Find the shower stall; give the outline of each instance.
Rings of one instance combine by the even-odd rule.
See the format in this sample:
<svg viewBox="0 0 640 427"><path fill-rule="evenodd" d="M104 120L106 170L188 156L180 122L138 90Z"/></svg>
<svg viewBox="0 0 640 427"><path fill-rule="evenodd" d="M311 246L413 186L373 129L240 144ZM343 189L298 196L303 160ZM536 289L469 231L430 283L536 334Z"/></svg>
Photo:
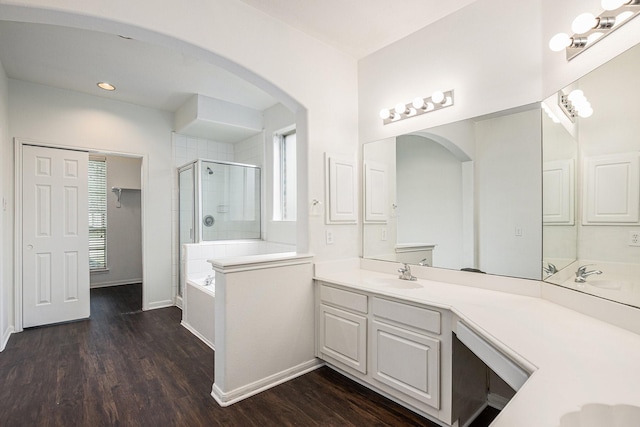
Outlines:
<svg viewBox="0 0 640 427"><path fill-rule="evenodd" d="M197 243L207 241L261 239L261 171L258 166L212 160L198 159L178 168L179 190L179 233L180 259L182 259L182 245L186 243ZM179 287L178 292L180 296L182 291Z"/></svg>

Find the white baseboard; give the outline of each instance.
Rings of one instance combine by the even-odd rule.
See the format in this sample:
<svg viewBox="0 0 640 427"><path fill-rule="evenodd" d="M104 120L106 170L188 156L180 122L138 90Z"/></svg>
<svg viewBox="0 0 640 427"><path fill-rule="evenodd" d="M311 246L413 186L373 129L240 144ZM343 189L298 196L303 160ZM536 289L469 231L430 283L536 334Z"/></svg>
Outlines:
<svg viewBox="0 0 640 427"><path fill-rule="evenodd" d="M143 310L150 310L164 308L174 306L173 300L171 298L170 300L158 301L153 302L149 303L146 307L143 307Z"/></svg>
<svg viewBox="0 0 640 427"><path fill-rule="evenodd" d="M2 341L0 343L0 352L4 350L5 349L9 339L14 331L14 330L13 326L9 326L3 333L2 337Z"/></svg>
<svg viewBox="0 0 640 427"><path fill-rule="evenodd" d="M215 382L213 385L211 395L221 407L226 407L271 388L312 371L324 365L324 362L314 358L314 359L252 383L234 390L230 392L226 393L219 389Z"/></svg>
<svg viewBox="0 0 640 427"><path fill-rule="evenodd" d="M183 298L180 296L176 296L174 302L176 306L182 310L183 308Z"/></svg>
<svg viewBox="0 0 640 427"><path fill-rule="evenodd" d="M501 410L506 406L510 399L499 395L494 393L489 393L487 397L488 406L490 406L496 409Z"/></svg>
<svg viewBox="0 0 640 427"><path fill-rule="evenodd" d="M183 320L181 323L182 326L194 335L213 350L215 351L215 348L213 343L212 343L194 328Z"/></svg>
<svg viewBox="0 0 640 427"><path fill-rule="evenodd" d="M133 284L142 283L142 278L134 278L136 279L131 279L115 281L107 282L102 283L90 284L90 289L97 288L110 287L114 286L127 285Z"/></svg>

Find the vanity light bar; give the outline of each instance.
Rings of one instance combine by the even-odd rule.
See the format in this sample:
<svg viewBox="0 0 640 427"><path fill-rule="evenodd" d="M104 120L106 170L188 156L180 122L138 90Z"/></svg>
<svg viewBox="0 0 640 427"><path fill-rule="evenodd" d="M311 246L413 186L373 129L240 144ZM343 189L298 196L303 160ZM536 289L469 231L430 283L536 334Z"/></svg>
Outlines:
<svg viewBox="0 0 640 427"><path fill-rule="evenodd" d="M558 92L558 104L560 108L571 121L571 122L575 122L576 117L579 116L583 118L588 118L594 113L590 103L587 99L582 90L577 89L572 91L568 95L561 91Z"/></svg>
<svg viewBox="0 0 640 427"><path fill-rule="evenodd" d="M429 97L424 98L418 97L411 102L406 104L400 103L393 108L385 108L380 111L380 117L383 121L384 125L438 110L454 105L454 90L449 90L444 92L440 91L436 91Z"/></svg>
<svg viewBox="0 0 640 427"><path fill-rule="evenodd" d="M569 61L620 27L625 23L636 17L640 12L640 0L602 0L602 6L605 10L596 16L590 13L583 13L577 16L572 24L572 31L575 33L571 36L565 33L556 34L549 42L550 49L557 52L565 50L566 54L566 59Z"/></svg>

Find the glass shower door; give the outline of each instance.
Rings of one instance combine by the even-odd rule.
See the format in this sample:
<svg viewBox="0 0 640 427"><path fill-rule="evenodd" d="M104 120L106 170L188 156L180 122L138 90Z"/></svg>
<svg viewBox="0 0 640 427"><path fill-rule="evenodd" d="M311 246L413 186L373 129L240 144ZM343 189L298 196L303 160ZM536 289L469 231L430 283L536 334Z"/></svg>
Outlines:
<svg viewBox="0 0 640 427"><path fill-rule="evenodd" d="M195 217L196 212L195 201L196 190L195 181L195 164L185 166L179 170L179 260L178 264L179 268L178 294L181 298L183 293L182 286L184 280L181 262L183 258L183 244L196 242Z"/></svg>

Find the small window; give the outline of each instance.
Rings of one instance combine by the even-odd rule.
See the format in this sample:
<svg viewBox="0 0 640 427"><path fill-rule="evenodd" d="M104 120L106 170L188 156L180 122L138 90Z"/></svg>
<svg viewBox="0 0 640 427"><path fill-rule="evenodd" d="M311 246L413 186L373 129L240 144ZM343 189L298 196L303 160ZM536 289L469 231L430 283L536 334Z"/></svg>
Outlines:
<svg viewBox="0 0 640 427"><path fill-rule="evenodd" d="M91 271L105 270L107 267L106 250L107 218L107 206L106 163L105 158L90 157L88 164L89 175L88 179L89 231L89 262Z"/></svg>
<svg viewBox="0 0 640 427"><path fill-rule="evenodd" d="M274 198L273 219L276 221L295 221L297 213L297 184L296 161L296 132L294 127L274 134L274 188L273 192Z"/></svg>

